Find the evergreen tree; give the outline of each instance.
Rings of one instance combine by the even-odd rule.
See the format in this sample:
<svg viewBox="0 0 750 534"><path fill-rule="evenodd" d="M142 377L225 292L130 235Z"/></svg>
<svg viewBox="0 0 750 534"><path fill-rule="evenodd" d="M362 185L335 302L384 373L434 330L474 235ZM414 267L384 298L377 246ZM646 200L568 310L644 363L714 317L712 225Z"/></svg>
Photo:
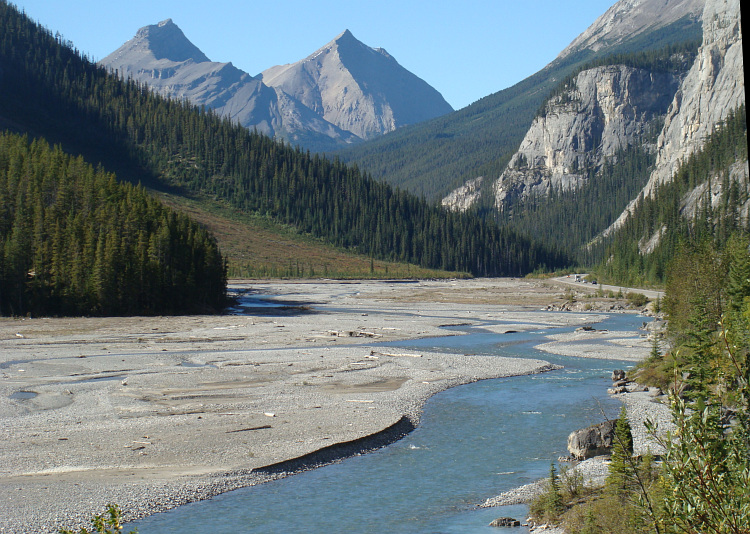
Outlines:
<svg viewBox="0 0 750 534"><path fill-rule="evenodd" d="M606 480L606 486L609 491L616 496L625 497L631 492L635 485L635 471L633 459L633 441L631 429L627 416L627 412L625 406L623 406L615 425L614 435L611 458L608 473Z"/></svg>

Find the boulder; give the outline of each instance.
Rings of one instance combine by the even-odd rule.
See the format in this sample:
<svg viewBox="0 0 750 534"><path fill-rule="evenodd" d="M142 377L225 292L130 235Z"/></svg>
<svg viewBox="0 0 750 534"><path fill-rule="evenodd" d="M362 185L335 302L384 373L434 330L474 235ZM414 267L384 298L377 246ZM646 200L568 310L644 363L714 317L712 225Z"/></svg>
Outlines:
<svg viewBox="0 0 750 534"><path fill-rule="evenodd" d="M619 369L612 371L612 375L611 378L613 382L625 379L625 371L620 369Z"/></svg>
<svg viewBox="0 0 750 534"><path fill-rule="evenodd" d="M488 526L497 527L520 527L520 521L513 518L507 517L503 517L493 520Z"/></svg>
<svg viewBox="0 0 750 534"><path fill-rule="evenodd" d="M611 449L614 436L615 421L605 421L605 422L572 432L568 438L568 451L577 459L582 460L609 453Z"/></svg>

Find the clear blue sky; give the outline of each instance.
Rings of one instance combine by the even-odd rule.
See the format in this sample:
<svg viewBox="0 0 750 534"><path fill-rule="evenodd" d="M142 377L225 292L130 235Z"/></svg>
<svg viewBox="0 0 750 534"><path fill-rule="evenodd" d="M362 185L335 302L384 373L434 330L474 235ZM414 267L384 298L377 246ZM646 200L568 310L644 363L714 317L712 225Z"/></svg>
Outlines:
<svg viewBox="0 0 750 534"><path fill-rule="evenodd" d="M216 0L199 2L191 0L11 0L33 19L72 42L80 50L96 60L102 59L132 37L139 28L171 17L192 42L213 61L228 62L253 75L272 66L294 62L307 56L347 29L368 46L385 48L403 66L435 87L456 110L485 96L510 86L541 69L613 4L616 0L578 0L574 2L555 0L381 0L377 1L339 0Z"/></svg>

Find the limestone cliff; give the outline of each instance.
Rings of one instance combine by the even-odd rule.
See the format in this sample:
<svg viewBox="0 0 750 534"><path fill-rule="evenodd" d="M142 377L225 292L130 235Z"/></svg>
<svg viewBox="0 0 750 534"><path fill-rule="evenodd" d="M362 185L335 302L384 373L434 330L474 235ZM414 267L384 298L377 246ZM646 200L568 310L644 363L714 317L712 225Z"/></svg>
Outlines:
<svg viewBox="0 0 750 534"><path fill-rule="evenodd" d="M463 185L453 191L448 195L442 199L441 203L444 207L454 211L466 211L478 201L481 194L481 186L485 177L480 176L476 178L469 180Z"/></svg>
<svg viewBox="0 0 750 534"><path fill-rule="evenodd" d="M586 168L598 168L606 158L611 158L621 149L639 140L651 124L665 113L680 81L675 75L667 73L654 73L621 65L612 65L589 69L578 74L561 93L549 100L540 116L535 119L516 153L512 157L506 169L494 184L495 202L498 209L504 209L515 201L533 194L548 194L552 188L567 190L581 186L587 179Z"/></svg>
<svg viewBox="0 0 750 534"><path fill-rule="evenodd" d="M703 43L693 64L670 105L663 129L657 141L657 158L655 167L643 192L644 197L651 196L657 184L671 180L678 167L689 155L702 148L708 136L720 122L724 120L730 112L745 102L745 97L740 0L707 0L703 15ZM636 206L637 199L632 201L620 217L603 233L604 237L623 224ZM695 194L686 199L687 212L695 211L689 198L697 199L702 196Z"/></svg>

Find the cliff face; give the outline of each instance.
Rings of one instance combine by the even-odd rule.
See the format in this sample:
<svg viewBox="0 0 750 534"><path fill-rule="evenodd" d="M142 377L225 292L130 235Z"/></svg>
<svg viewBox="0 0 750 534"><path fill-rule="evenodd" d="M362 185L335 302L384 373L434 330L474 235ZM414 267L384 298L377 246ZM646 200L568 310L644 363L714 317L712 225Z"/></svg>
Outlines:
<svg viewBox="0 0 750 534"><path fill-rule="evenodd" d="M448 209L455 211L466 211L479 200L481 193L481 186L485 178L481 176L474 179L469 180L462 186L456 189L442 199L441 204Z"/></svg>
<svg viewBox="0 0 750 534"><path fill-rule="evenodd" d="M656 73L619 65L593 68L579 73L563 92L548 102L541 116L537 117L504 172L494 184L495 202L498 209L504 209L518 199L522 199L532 194L548 194L553 187L564 190L580 187L586 180L585 168L598 168L606 158L614 156L618 150L636 142L653 122L665 113L679 83L676 76L668 73Z"/></svg>
<svg viewBox="0 0 750 534"><path fill-rule="evenodd" d="M719 122L723 121L730 112L745 102L745 90L743 60L740 0L707 0L703 15L704 36L697 57L671 103L665 119L664 127L657 141L657 157L655 167L643 192L644 197L652 196L657 184L671 180L680 163L693 153L702 148L708 136ZM635 207L635 199L621 215L602 235L607 235L622 225ZM695 211L688 198L686 206L688 212ZM699 194L690 198L700 198Z"/></svg>

